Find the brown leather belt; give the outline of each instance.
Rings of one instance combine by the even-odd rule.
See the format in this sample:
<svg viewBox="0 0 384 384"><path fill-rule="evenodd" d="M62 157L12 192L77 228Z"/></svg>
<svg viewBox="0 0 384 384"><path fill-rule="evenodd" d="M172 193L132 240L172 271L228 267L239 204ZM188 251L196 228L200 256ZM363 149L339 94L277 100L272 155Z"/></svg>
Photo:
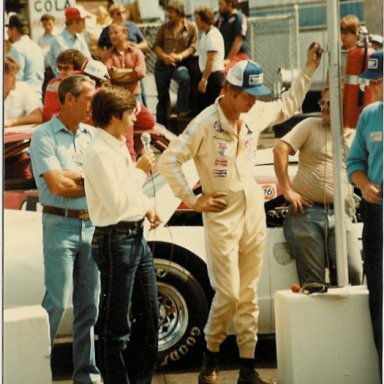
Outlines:
<svg viewBox="0 0 384 384"><path fill-rule="evenodd" d="M73 218L77 218L83 221L86 221L90 219L88 210L81 210L67 209L49 206L44 206L43 209L43 213L56 215L60 216Z"/></svg>

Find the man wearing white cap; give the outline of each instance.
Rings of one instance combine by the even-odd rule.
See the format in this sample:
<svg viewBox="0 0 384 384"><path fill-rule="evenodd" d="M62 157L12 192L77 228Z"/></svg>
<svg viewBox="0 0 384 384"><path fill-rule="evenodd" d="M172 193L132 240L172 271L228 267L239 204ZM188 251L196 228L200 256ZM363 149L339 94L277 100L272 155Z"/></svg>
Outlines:
<svg viewBox="0 0 384 384"><path fill-rule="evenodd" d="M251 60L243 60L234 65L228 73L223 95L196 117L179 137L172 142L159 160L159 170L167 180L175 193L183 202L198 212L202 212L206 238L207 265L211 284L215 292L205 332L207 345L198 384L214 384L218 382L218 358L221 343L225 340L230 323L234 322L240 357L240 372L238 384L264 384L254 369L254 357L257 338L258 321L257 284L260 275L266 239L266 232L263 191L252 175L253 162L260 132L272 125L286 120L298 110L310 85L314 71L320 65L320 44L312 43L308 50L306 66L281 99L273 102L256 101L257 97L269 94L270 90L263 83L263 72L261 66ZM203 194L197 198L189 187L182 169L182 164L190 159L194 160L201 182Z"/></svg>
<svg viewBox="0 0 384 384"><path fill-rule="evenodd" d="M85 28L85 20L87 16L80 8L74 7L68 7L65 11L65 17L66 19L65 24L66 26L61 33L55 36L52 40L49 59L51 68L56 76L59 76L59 71L57 67L56 60L59 54L63 51L70 48L78 49L81 53L89 59L92 58L87 44L83 36L81 35Z"/></svg>

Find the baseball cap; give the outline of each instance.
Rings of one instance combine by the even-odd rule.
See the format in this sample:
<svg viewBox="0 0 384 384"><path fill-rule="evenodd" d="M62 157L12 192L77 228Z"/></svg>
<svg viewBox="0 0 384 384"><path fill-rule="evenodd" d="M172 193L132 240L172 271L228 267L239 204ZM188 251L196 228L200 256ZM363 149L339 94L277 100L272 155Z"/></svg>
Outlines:
<svg viewBox="0 0 384 384"><path fill-rule="evenodd" d="M368 62L367 66L366 71L360 74L359 76L360 78L371 79L378 79L383 78L383 51L379 50L381 51L376 51L368 58Z"/></svg>
<svg viewBox="0 0 384 384"><path fill-rule="evenodd" d="M90 17L83 11L85 10L75 7L68 7L65 11L65 17L67 21L70 21L84 19Z"/></svg>
<svg viewBox="0 0 384 384"><path fill-rule="evenodd" d="M383 37L379 35L371 35L370 37L370 41L373 43L379 44L382 48L383 44Z"/></svg>
<svg viewBox="0 0 384 384"><path fill-rule="evenodd" d="M23 17L19 15L14 14L10 16L7 24L5 25L8 26L10 28L15 28L19 30L28 26L28 25L27 21Z"/></svg>
<svg viewBox="0 0 384 384"><path fill-rule="evenodd" d="M238 62L228 71L226 79L232 85L240 87L241 89L254 96L264 96L270 94L271 90L263 84L263 70L261 66L257 63L251 60L243 60Z"/></svg>
<svg viewBox="0 0 384 384"><path fill-rule="evenodd" d="M110 79L110 75L109 74L106 66L101 62L97 60L90 60L86 61L82 68L83 73L93 77L101 80L105 80Z"/></svg>

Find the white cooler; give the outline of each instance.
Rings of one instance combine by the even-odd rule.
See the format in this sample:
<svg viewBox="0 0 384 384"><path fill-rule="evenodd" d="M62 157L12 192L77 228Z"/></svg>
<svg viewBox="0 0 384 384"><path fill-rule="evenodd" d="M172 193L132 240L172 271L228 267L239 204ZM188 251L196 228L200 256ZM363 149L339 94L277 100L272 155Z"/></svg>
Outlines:
<svg viewBox="0 0 384 384"><path fill-rule="evenodd" d="M275 312L278 376L278 384L380 384L377 353L374 344L368 305L368 292L366 286L346 287L329 289L328 293L306 295L298 293L294 293L289 290L277 291L275 295Z"/></svg>

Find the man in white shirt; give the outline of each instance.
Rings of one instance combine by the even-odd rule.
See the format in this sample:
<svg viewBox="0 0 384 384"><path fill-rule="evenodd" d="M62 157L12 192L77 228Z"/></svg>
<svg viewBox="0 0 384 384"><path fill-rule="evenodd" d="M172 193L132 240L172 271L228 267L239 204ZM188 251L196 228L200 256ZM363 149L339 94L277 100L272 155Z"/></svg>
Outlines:
<svg viewBox="0 0 384 384"><path fill-rule="evenodd" d="M91 219L96 227L93 239L92 255L101 273L101 283L102 287L100 309L101 348L104 370L102 374L104 382L124 384L135 383L150 384L154 369L157 355L158 327L158 308L156 278L152 253L143 235L143 224L145 216L149 221L151 229L158 227L160 220L142 189L147 176L152 170L155 157L150 149L134 164L126 145L125 136L134 129L136 101L133 95L126 90L117 87L99 90L92 102L92 119L98 131L85 156L83 165L87 202ZM129 308L132 321L128 323L128 312Z"/></svg>
<svg viewBox="0 0 384 384"><path fill-rule="evenodd" d="M195 9L195 20L197 28L202 32L198 47L199 55L199 67L201 74L201 78L198 85L198 90L200 94L198 98L198 112L200 112L205 108L212 104L219 95L225 80L224 71L224 40L222 35L218 29L214 26L214 13L211 7L202 6Z"/></svg>
<svg viewBox="0 0 384 384"><path fill-rule="evenodd" d="M8 56L4 60L4 128L21 125L32 124L39 124L43 122L42 107L42 103L30 86L26 83L21 81L16 81L17 75L20 68L16 60Z"/></svg>

